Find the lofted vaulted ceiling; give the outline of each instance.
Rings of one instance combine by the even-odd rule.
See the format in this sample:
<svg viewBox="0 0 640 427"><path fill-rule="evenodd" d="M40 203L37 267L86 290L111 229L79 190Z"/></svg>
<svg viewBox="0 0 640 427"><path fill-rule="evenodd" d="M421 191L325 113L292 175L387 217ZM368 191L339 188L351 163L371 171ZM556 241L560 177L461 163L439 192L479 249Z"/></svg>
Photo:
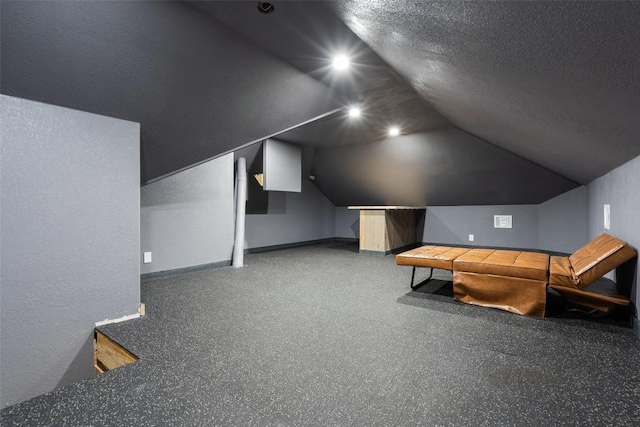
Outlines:
<svg viewBox="0 0 640 427"><path fill-rule="evenodd" d="M341 0L336 2L274 1L275 13L258 14L256 1L122 2L1 2L1 93L141 122L143 183L275 134L353 102L363 105L363 118L349 121L343 110L279 135L280 139L304 145L306 169L316 176L316 184L334 204L493 204L538 203L592 180L640 154L640 2L426 2ZM349 73L337 75L329 66L331 55L348 51L354 63ZM384 133L389 124L400 124L404 136L389 139Z"/></svg>
<svg viewBox="0 0 640 427"><path fill-rule="evenodd" d="M332 4L343 21L365 42L406 79L419 94L459 128L526 158L581 184L585 184L640 154L640 13L640 2L574 1L529 1L525 2L447 1L408 2L400 0L371 1L343 0Z"/></svg>
<svg viewBox="0 0 640 427"><path fill-rule="evenodd" d="M31 2L3 0L1 4L1 91L5 94L134 121L141 124L142 183L194 164L311 119L342 106L328 86L268 53L229 27L180 2L150 1L99 1L83 2L53 1ZM250 12L257 14L254 6Z"/></svg>

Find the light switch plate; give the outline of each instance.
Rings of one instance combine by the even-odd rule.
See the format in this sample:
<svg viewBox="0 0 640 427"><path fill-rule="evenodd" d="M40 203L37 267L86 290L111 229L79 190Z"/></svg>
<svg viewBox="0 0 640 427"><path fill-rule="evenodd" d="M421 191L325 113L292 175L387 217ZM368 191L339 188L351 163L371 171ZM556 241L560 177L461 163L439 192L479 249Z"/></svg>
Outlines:
<svg viewBox="0 0 640 427"><path fill-rule="evenodd" d="M143 257L143 263L147 264L152 262L152 252L144 252Z"/></svg>
<svg viewBox="0 0 640 427"><path fill-rule="evenodd" d="M606 230L610 230L610 204L604 204L604 227Z"/></svg>

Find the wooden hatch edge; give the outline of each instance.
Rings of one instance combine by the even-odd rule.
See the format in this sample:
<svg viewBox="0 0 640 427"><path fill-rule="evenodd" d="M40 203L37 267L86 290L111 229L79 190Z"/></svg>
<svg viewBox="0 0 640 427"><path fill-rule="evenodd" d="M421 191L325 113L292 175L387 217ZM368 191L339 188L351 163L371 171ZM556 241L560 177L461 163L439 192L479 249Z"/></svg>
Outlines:
<svg viewBox="0 0 640 427"><path fill-rule="evenodd" d="M138 357L96 329L94 333L94 371L95 375L132 363L138 360Z"/></svg>

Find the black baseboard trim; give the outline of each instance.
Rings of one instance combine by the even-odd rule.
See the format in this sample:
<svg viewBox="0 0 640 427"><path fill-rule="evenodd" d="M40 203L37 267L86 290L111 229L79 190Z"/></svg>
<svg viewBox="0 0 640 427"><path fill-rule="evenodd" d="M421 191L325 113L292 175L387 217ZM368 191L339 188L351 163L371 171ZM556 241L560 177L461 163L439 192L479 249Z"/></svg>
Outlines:
<svg viewBox="0 0 640 427"><path fill-rule="evenodd" d="M357 238L350 238L340 237L336 237L332 239L331 240L339 242L344 242L355 243L359 242L359 239Z"/></svg>
<svg viewBox="0 0 640 427"><path fill-rule="evenodd" d="M169 277L188 273L212 269L217 268L226 267L232 265L231 260L226 260L217 262L205 264L182 268L142 274L140 277L142 281L146 280Z"/></svg>
<svg viewBox="0 0 640 427"><path fill-rule="evenodd" d="M633 324L633 329L635 333L635 334L640 340L640 322L638 318L634 317L632 320Z"/></svg>
<svg viewBox="0 0 640 427"><path fill-rule="evenodd" d="M140 275L141 280L148 280L169 277L194 272L218 268L232 266L232 260L226 260L217 262L176 269L162 271L142 274ZM299 242L277 245L245 249L243 253L259 253L283 249L299 247L312 245L320 243L332 242L353 243L357 243L359 239L351 238L328 238L324 239L321 239Z"/></svg>
<svg viewBox="0 0 640 427"><path fill-rule="evenodd" d="M357 239L335 238L327 238L323 239L320 239L298 242L276 245L267 246L251 248L245 249L244 253L258 253L291 248L306 246L322 243L331 242L357 242Z"/></svg>

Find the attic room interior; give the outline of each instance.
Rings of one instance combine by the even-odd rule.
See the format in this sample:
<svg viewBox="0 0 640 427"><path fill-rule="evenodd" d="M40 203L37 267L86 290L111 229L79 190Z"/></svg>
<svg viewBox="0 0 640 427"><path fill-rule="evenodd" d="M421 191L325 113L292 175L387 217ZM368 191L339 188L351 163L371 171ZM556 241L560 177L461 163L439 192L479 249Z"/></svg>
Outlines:
<svg viewBox="0 0 640 427"><path fill-rule="evenodd" d="M640 243L640 2L629 1L287 1L0 1L1 199L0 214L0 422L1 426L246 425L397 426L430 425L639 425L640 421L640 335L637 254Z"/></svg>

